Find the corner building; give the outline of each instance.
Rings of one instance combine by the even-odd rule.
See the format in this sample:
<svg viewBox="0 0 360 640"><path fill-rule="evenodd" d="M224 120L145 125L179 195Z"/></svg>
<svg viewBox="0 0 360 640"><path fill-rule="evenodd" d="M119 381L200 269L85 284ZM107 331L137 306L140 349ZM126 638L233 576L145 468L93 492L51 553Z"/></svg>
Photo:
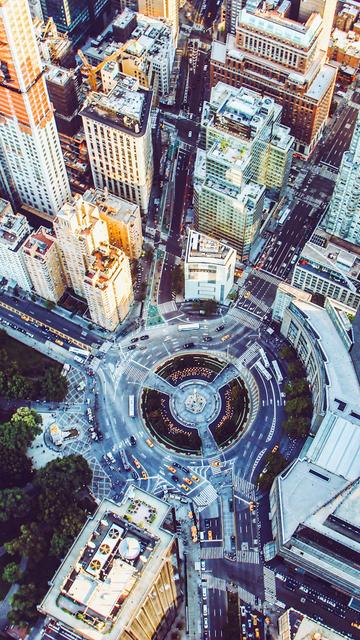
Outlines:
<svg viewBox="0 0 360 640"><path fill-rule="evenodd" d="M325 63L326 53L322 50L324 22L319 14L313 12L304 24L289 17L291 2L277 2L273 10L263 10L261 2L252 2L239 12L236 27L236 35L228 35L226 43L214 42L212 48L210 71L212 87L221 81L236 87L244 86L271 97L283 107L282 124L289 126L296 140L295 151L306 157L311 153L320 138L328 116L336 78L336 68Z"/></svg>
<svg viewBox="0 0 360 640"><path fill-rule="evenodd" d="M44 637L71 637L75 640L83 638L90 640L163 640L171 629L178 603L178 571L175 550L175 537L163 526L170 506L156 497L140 489L131 487L119 505L107 498L102 502L93 517L88 520L51 582L51 587L39 608L42 614L49 616L49 623Z"/></svg>
<svg viewBox="0 0 360 640"><path fill-rule="evenodd" d="M0 0L0 41L1 45L0 86L0 187L14 206L22 204L44 213L54 215L70 196L70 190L54 117L45 82L42 66L27 0Z"/></svg>

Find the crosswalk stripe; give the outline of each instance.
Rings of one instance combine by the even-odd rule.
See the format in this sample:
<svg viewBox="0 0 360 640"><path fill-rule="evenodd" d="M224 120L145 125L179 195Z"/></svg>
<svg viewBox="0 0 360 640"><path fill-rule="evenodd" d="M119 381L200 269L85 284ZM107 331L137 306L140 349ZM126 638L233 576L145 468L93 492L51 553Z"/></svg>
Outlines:
<svg viewBox="0 0 360 640"><path fill-rule="evenodd" d="M237 560L239 563L250 564L258 564L260 563L259 552L256 550L248 550L244 551L238 550L236 556L237 556Z"/></svg>
<svg viewBox="0 0 360 640"><path fill-rule="evenodd" d="M220 546L214 547L205 546L201 548L200 555L201 559L219 559L223 558L223 547L218 547Z"/></svg>
<svg viewBox="0 0 360 640"><path fill-rule="evenodd" d="M198 495L194 497L194 501L198 507L200 512L202 510L217 499L218 495L216 491L212 485L208 484Z"/></svg>
<svg viewBox="0 0 360 640"><path fill-rule="evenodd" d="M233 317L234 319L239 321L240 323L253 329L258 329L261 323L261 321L254 316L241 309L237 307L232 307L228 313L228 317Z"/></svg>
<svg viewBox="0 0 360 640"><path fill-rule="evenodd" d="M255 500L255 485L246 480L238 475L233 475L233 488L244 497L250 500Z"/></svg>
<svg viewBox="0 0 360 640"><path fill-rule="evenodd" d="M158 308L160 312L162 315L168 313L175 311L177 311L177 306L175 302L173 301L169 301L158 305Z"/></svg>

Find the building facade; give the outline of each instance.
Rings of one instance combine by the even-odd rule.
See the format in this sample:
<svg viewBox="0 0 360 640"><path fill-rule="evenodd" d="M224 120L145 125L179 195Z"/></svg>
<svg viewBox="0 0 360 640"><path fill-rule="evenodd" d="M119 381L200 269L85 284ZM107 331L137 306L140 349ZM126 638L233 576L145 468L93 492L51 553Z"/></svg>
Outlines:
<svg viewBox="0 0 360 640"><path fill-rule="evenodd" d="M98 207L101 219L105 221L107 226L109 236L109 240L111 244L123 250L130 260L139 259L141 255L143 242L142 228L140 210L139 206L130 202L98 189L87 191L83 197L85 201L94 204Z"/></svg>
<svg viewBox="0 0 360 640"><path fill-rule="evenodd" d="M62 265L55 235L43 226L31 234L24 243L22 248L25 264L34 290L38 295L47 300L57 303L64 293L66 286L66 280Z"/></svg>
<svg viewBox="0 0 360 640"><path fill-rule="evenodd" d="M42 66L27 0L0 0L0 38L2 43L1 60L0 105L0 187L13 203L26 205L41 212L54 215L70 196L70 190L54 117L42 71Z"/></svg>
<svg viewBox="0 0 360 640"><path fill-rule="evenodd" d="M31 231L26 217L18 213L14 213L10 203L5 200L0 198L0 277L6 279L10 284L15 284L27 292L31 289L31 282L24 259L22 248Z"/></svg>
<svg viewBox="0 0 360 640"><path fill-rule="evenodd" d="M329 234L318 227L305 245L295 266L292 276L292 285L307 292L314 294L320 294L326 297L330 297L357 310L360 305L360 247L356 246Z"/></svg>
<svg viewBox="0 0 360 640"><path fill-rule="evenodd" d="M98 205L88 202L78 195L72 203L67 203L59 213L54 222L54 228L59 247L67 285L73 289L76 294L86 299L89 309L91 319L98 324L109 330L114 330L119 323L123 321L128 312L133 299L133 292L129 260L123 251L112 245L109 240L109 234L105 220L101 219Z"/></svg>
<svg viewBox="0 0 360 640"><path fill-rule="evenodd" d="M236 251L226 245L203 234L190 230L187 243L184 266L185 294L185 300L214 300L220 303L224 303L233 285L236 260Z"/></svg>
<svg viewBox="0 0 360 640"><path fill-rule="evenodd" d="M66 33L75 45L84 40L91 30L98 19L101 19L102 15L109 7L111 3L110 0L40 0L42 12L45 21L52 17L60 33Z"/></svg>
<svg viewBox="0 0 360 640"><path fill-rule="evenodd" d="M306 302L311 302L311 293L307 293L302 291L295 287L290 285L285 282L281 282L277 287L276 296L272 306L272 317L274 321L281 323L283 319L285 311L294 299L302 300Z"/></svg>
<svg viewBox="0 0 360 640"><path fill-rule="evenodd" d="M333 194L323 224L327 232L359 246L360 246L360 114L357 120L349 150L344 153L342 159Z"/></svg>
<svg viewBox="0 0 360 640"><path fill-rule="evenodd" d="M169 512L168 504L140 489L131 486L119 504L107 499L102 502L96 512L87 522L52 580L50 588L39 608L49 621L49 625L75 637L96 640L102 640L105 632L109 640L151 640L155 637L162 640L167 636L175 617L178 603L178 572L175 551L175 536L162 526ZM75 614L74 603L77 612L85 614L80 616ZM94 616L98 623L94 626Z"/></svg>
<svg viewBox="0 0 360 640"><path fill-rule="evenodd" d="M290 608L281 615L278 620L279 634L279 640L343 640L346 636L339 632L319 622L292 608Z"/></svg>
<svg viewBox="0 0 360 640"><path fill-rule="evenodd" d="M179 28L179 0L120 0L120 7L122 11L127 8L145 15L152 18L164 18L172 24L173 31L176 41Z"/></svg>
<svg viewBox="0 0 360 640"><path fill-rule="evenodd" d="M130 88L120 81L109 94L91 93L81 112L85 132L94 184L96 188L107 189L113 194L139 205L141 212L146 214L150 197L153 174L153 158L150 111L151 103L151 92L137 88L136 84Z"/></svg>
<svg viewBox="0 0 360 640"><path fill-rule="evenodd" d="M249 3L238 14L236 26L236 36L229 34L226 43L214 42L212 49L210 71L212 87L221 81L236 87L246 87L273 98L275 102L282 106L282 123L290 127L296 141L296 151L303 156L308 156L320 138L328 117L336 76L336 68L325 63L326 55L322 48L323 20L319 14L312 14L305 24L289 17L292 3L278 1L272 10L264 8L264 4L260 2Z"/></svg>

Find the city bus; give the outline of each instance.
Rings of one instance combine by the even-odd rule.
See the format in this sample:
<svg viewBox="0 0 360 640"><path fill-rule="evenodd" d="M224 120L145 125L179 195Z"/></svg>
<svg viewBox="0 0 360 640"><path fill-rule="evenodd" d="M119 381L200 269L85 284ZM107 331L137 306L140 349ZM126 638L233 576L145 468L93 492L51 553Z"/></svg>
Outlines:
<svg viewBox="0 0 360 640"><path fill-rule="evenodd" d="M270 380L272 376L271 375L268 370L264 367L260 360L259 360L255 362L255 366L259 372L266 380Z"/></svg>
<svg viewBox="0 0 360 640"><path fill-rule="evenodd" d="M120 449L119 454L120 452L120 458L125 471L129 471L130 469L130 467L126 453L123 449Z"/></svg>
<svg viewBox="0 0 360 640"><path fill-rule="evenodd" d="M260 347L259 349L259 353L261 358L263 362L265 367L268 368L269 368L270 364L268 359L263 348Z"/></svg>
<svg viewBox="0 0 360 640"><path fill-rule="evenodd" d="M186 331L197 330L200 328L200 324L198 323L190 323L186 324L179 324L178 326L178 330L181 331Z"/></svg>
<svg viewBox="0 0 360 640"><path fill-rule="evenodd" d="M128 398L128 413L129 417L135 417L135 399L134 395L129 395Z"/></svg>
<svg viewBox="0 0 360 640"><path fill-rule="evenodd" d="M279 384L283 381L283 377L282 375L279 367L277 361L273 360L271 363L275 373L276 378Z"/></svg>
<svg viewBox="0 0 360 640"><path fill-rule="evenodd" d="M284 223L288 216L290 212L290 207L287 207L281 214L281 215L278 220L278 225L282 225Z"/></svg>

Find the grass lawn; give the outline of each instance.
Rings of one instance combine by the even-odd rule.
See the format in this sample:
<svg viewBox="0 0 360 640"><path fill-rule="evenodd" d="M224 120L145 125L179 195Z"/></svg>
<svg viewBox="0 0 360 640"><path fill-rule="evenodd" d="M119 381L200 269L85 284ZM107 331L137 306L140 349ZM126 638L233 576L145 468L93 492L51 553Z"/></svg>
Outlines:
<svg viewBox="0 0 360 640"><path fill-rule="evenodd" d="M28 346L12 338L2 331L0 331L0 349L5 349L7 353L9 361L17 361L20 373L25 376L30 378L35 377L42 376L49 366L63 368L60 364Z"/></svg>

